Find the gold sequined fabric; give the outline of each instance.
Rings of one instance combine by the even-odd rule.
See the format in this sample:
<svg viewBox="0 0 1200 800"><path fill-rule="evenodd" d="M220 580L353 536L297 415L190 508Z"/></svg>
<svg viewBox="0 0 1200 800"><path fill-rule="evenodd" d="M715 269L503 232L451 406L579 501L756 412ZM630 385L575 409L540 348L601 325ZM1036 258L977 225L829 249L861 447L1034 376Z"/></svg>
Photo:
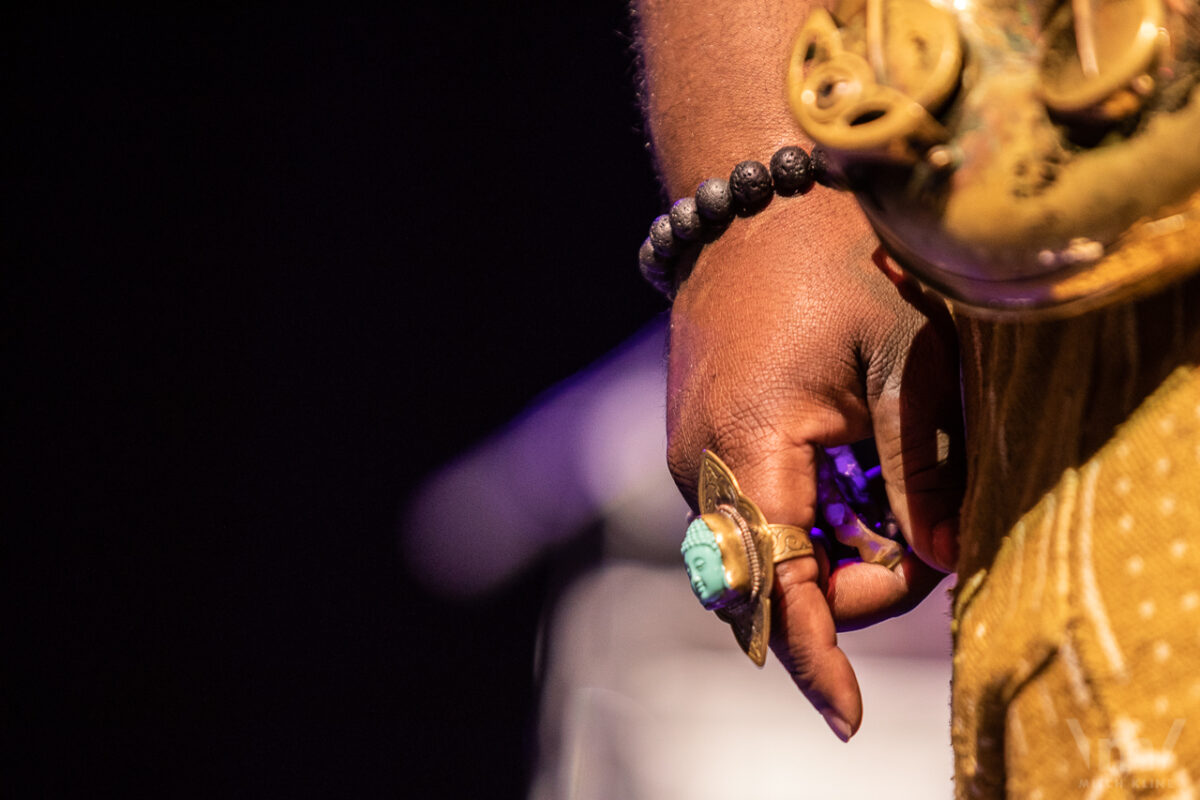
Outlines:
<svg viewBox="0 0 1200 800"><path fill-rule="evenodd" d="M1054 323L1001 325L961 319L970 472L956 602L952 730L958 797L1083 798L1200 796L1200 282L1192 280L1144 301Z"/></svg>

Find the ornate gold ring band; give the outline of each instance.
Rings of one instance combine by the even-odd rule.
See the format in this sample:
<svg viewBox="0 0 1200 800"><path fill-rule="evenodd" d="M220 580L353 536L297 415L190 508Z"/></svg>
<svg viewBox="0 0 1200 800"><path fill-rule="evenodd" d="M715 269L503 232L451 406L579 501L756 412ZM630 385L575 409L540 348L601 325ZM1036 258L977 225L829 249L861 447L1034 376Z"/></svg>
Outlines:
<svg viewBox="0 0 1200 800"><path fill-rule="evenodd" d="M770 605L776 564L786 560L813 555L814 549L807 530L799 526L768 523L760 509L743 493L729 468L714 453L703 452L698 497L700 514L688 527L681 549L694 592L702 604L731 625L738 643L751 659L760 666L765 662L770 624Z"/></svg>

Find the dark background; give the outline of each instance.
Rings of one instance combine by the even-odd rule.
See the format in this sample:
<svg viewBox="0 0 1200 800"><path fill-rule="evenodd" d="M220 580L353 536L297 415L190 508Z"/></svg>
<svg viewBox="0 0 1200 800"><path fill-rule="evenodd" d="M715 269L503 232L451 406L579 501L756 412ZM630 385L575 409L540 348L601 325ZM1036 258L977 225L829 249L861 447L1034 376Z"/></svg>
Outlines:
<svg viewBox="0 0 1200 800"><path fill-rule="evenodd" d="M427 472L515 413L540 391L598 357L665 306L636 274L635 251L660 203L636 108L629 28L622 2L562 3L549 14L512 4L330 11L296 7L18 13L9 20L4 70L10 134L2 321L6 357L3 436L8 472L3 554L7 614L4 796L520 797L527 781L534 709L533 642L552 569L543 563L496 595L474 601L445 601L415 586L397 552L397 517L406 496Z"/></svg>

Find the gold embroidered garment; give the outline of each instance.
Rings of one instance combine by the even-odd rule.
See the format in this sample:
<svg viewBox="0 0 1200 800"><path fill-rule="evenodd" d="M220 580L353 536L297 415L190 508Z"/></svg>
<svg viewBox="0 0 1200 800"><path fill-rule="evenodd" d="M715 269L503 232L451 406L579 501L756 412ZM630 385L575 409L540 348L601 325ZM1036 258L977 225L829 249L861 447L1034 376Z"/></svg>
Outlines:
<svg viewBox="0 0 1200 800"><path fill-rule="evenodd" d="M1200 797L1200 282L1193 280L1144 301L1053 323L1001 325L961 319L970 472L956 603L952 730L958 797Z"/></svg>

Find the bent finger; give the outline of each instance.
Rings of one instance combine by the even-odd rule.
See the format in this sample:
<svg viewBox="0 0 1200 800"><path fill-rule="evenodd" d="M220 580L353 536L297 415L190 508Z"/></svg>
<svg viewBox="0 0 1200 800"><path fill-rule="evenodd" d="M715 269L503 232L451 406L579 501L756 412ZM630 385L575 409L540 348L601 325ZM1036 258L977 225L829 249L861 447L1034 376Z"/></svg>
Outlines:
<svg viewBox="0 0 1200 800"><path fill-rule="evenodd" d="M940 582L944 576L940 571L928 565L909 551L893 569L877 564L854 562L838 567L829 577L825 595L838 631L856 630L904 613L918 605Z"/></svg>
<svg viewBox="0 0 1200 800"><path fill-rule="evenodd" d="M856 676L846 656L837 646L837 631L822 585L823 572L828 569L817 556L791 559L777 565L773 592L771 648L797 686L840 739L847 741L859 728L862 718L862 700ZM741 488L747 495L756 500L768 520L810 528L815 520L817 468L815 445L786 445L769 451L758 460L744 464Z"/></svg>

